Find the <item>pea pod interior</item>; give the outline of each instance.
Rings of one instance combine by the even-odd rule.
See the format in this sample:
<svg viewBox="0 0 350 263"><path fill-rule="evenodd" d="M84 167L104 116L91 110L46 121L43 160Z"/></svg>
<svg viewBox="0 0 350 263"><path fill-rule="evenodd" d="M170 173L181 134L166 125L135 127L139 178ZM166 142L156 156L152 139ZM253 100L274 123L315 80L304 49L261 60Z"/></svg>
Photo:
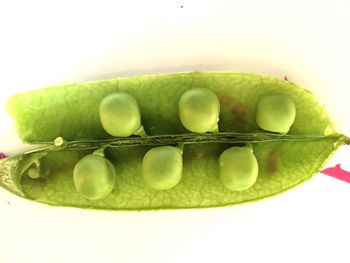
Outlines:
<svg viewBox="0 0 350 263"><path fill-rule="evenodd" d="M16 95L8 101L8 110L15 120L19 135L25 142L51 142L60 135L67 141L79 141L86 148L50 150L10 157L0 161L0 185L11 191L24 197L48 204L89 208L123 210L141 210L171 208L198 208L230 205L259 199L277 194L301 183L319 171L334 151L340 146L350 141L346 136L337 133L327 134L335 128L323 108L319 105L312 94L290 82L275 78L243 73L214 73L193 72L184 73L124 78L102 81L62 85ZM105 96L117 91L123 91L133 96L140 106L143 125L147 135L169 135L188 134L179 119L178 102L182 94L190 88L209 88L219 97L221 109L219 123L219 133L234 133L240 144L251 142L259 167L258 179L252 187L245 191L237 192L226 189L220 182L218 174L218 158L224 150L236 144L236 141L210 142L185 144L183 154L183 175L180 183L170 190L159 191L148 188L142 179L142 157L153 145L138 145L108 148L105 155L114 164L116 171L116 187L109 196L100 200L87 200L75 190L72 178L74 165L82 158L93 151L85 141L111 139L112 137L103 130L98 113L99 104ZM296 135L299 139L280 138L275 140L258 140L265 136L266 132L260 129L255 121L256 105L261 97L271 93L285 94L294 101L296 108L296 118L287 135ZM30 179L23 171L27 169L32 160L40 160L43 167L49 167L49 174L38 179ZM124 140L137 140L129 137ZM197 134L190 134L194 139ZM253 134L249 138L245 134Z"/></svg>
<svg viewBox="0 0 350 263"><path fill-rule="evenodd" d="M179 118L178 107L179 99L184 92L192 88L206 88L212 90L220 99L219 132L262 132L255 120L257 102L263 96L273 92L285 94L294 101L297 111L295 120L288 134L323 134L327 127L332 128L333 126L325 111L317 102L312 94L290 82L275 78L245 73L215 73L193 72L191 73L184 73L122 78L92 82L68 84L19 94L9 99L7 106L9 112L15 120L18 133L25 142L50 142L60 135L67 140L100 139L113 138L102 127L99 117L99 106L103 98L109 94L119 91L123 91L134 97L140 106L143 126L148 135L174 134L188 133L181 123Z"/></svg>

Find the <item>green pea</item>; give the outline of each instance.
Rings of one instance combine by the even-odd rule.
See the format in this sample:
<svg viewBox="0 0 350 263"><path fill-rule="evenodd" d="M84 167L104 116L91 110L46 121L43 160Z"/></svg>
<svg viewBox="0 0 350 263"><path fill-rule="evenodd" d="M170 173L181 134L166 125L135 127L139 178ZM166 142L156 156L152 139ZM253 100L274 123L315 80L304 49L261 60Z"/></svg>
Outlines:
<svg viewBox="0 0 350 263"><path fill-rule="evenodd" d="M184 127L190 131L197 133L203 133L215 130L217 130L217 124L219 120L220 107L220 103L218 98L215 93L208 89L202 88L193 88L184 93L181 97L179 103L179 113L180 119Z"/></svg>
<svg viewBox="0 0 350 263"><path fill-rule="evenodd" d="M258 164L256 159L251 148L247 147L231 147L222 153L219 158L219 173L220 179L224 186L229 189L233 191L242 191L247 189L251 187L256 181L258 174Z"/></svg>
<svg viewBox="0 0 350 263"><path fill-rule="evenodd" d="M261 98L258 104L257 108L256 119L257 123L262 129L273 132L286 133L288 132L290 127L293 123L295 118L296 111L294 103L291 99L284 95L276 94L268 94Z"/></svg>
<svg viewBox="0 0 350 263"><path fill-rule="evenodd" d="M28 177L32 179L45 178L49 173L49 171L48 166L42 163L38 160L35 160L28 169L27 172Z"/></svg>
<svg viewBox="0 0 350 263"><path fill-rule="evenodd" d="M105 197L110 194L114 187L115 183L115 169L113 165L110 161L103 157L96 154L90 154L81 159L75 166L73 172L73 179L76 190L82 195L86 198L92 200L97 200Z"/></svg>
<svg viewBox="0 0 350 263"><path fill-rule="evenodd" d="M36 179L40 178L40 171L36 168L32 168L32 167L28 169L28 176L33 179Z"/></svg>
<svg viewBox="0 0 350 263"><path fill-rule="evenodd" d="M157 190L165 190L170 189L177 185L180 181L182 176L182 150L176 147L170 146L159 146L151 149L146 153L143 159L143 177L146 184L150 187Z"/></svg>
<svg viewBox="0 0 350 263"><path fill-rule="evenodd" d="M27 172L28 177L32 179L36 179L40 178L40 162L41 161L38 160L34 161L28 169Z"/></svg>
<svg viewBox="0 0 350 263"><path fill-rule="evenodd" d="M101 102L99 110L100 118L101 123L106 132L114 136L121 137L127 137L131 135L136 133L141 127L141 115L139 107L136 101L133 97L128 94L124 93L116 93L106 96Z"/></svg>

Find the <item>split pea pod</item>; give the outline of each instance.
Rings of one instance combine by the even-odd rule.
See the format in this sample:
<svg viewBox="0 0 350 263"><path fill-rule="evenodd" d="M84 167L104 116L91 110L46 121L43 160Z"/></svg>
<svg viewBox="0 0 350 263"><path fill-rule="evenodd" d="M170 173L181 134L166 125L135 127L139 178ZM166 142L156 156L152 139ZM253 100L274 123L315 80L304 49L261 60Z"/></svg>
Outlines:
<svg viewBox="0 0 350 263"><path fill-rule="evenodd" d="M62 85L19 94L9 99L7 106L8 111L15 121L18 133L22 140L29 143L44 143L43 148L16 156L8 157L0 161L0 185L12 192L25 198L53 205L100 209L131 210L198 208L224 206L260 199L280 193L308 179L319 171L338 147L349 142L349 138L337 132L328 116L312 94L290 82L275 78L246 73L231 73L191 72L183 73L133 77L91 82ZM74 171L79 163L99 149L103 149L106 161L96 173L78 173L83 180L90 178L88 186L92 193L106 187L107 191L102 191L97 195L84 192L74 178ZM102 117L103 100L126 93L125 105L111 103L112 113L106 118ZM46 166L48 171L44 177L30 169ZM100 185L99 174L105 175L107 179ZM64 138L58 143L53 143L57 137ZM198 105L193 110L193 99ZM277 107L279 114L273 115ZM241 155L237 149L244 149Z"/></svg>

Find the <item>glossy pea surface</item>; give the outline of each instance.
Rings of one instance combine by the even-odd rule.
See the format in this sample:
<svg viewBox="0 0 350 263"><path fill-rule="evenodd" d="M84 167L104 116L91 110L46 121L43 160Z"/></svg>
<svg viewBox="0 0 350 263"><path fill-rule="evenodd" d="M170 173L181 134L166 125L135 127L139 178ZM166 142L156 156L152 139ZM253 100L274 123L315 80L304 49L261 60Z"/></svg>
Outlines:
<svg viewBox="0 0 350 263"><path fill-rule="evenodd" d="M218 98L215 93L208 89L202 88L195 88L189 90L182 95L179 102L179 111L180 119L183 125L187 130L198 133L204 133L212 130L216 128L219 119L220 107L220 103Z"/></svg>
<svg viewBox="0 0 350 263"><path fill-rule="evenodd" d="M105 158L95 154L90 154L81 159L75 166L73 172L73 179L76 190L82 195L86 198L92 200L97 200L105 197L109 195L112 191L114 187L115 183L115 170L113 166L110 161Z"/></svg>
<svg viewBox="0 0 350 263"><path fill-rule="evenodd" d="M220 179L223 185L227 188L233 191L241 191L246 190L253 186L256 181L258 174L258 164L256 159L251 148L247 147L231 147L222 153L219 158L219 173Z"/></svg>
<svg viewBox="0 0 350 263"><path fill-rule="evenodd" d="M287 133L290 127L293 123L295 118L296 112L295 106L293 101L288 97L284 95L276 94L269 94L262 97L259 102L257 107L256 118L257 123L259 127L267 131L283 133Z"/></svg>
<svg viewBox="0 0 350 263"><path fill-rule="evenodd" d="M176 147L170 146L159 146L151 149L146 153L143 159L143 178L145 183L151 188L158 190L167 190L172 188L180 182L182 175L183 162L182 157L182 150Z"/></svg>
<svg viewBox="0 0 350 263"><path fill-rule="evenodd" d="M99 110L100 120L103 127L108 134L118 137L125 137L129 136L133 134L139 130L141 126L141 115L139 107L136 100L133 97L126 93L115 93L107 96L103 99L100 105Z"/></svg>

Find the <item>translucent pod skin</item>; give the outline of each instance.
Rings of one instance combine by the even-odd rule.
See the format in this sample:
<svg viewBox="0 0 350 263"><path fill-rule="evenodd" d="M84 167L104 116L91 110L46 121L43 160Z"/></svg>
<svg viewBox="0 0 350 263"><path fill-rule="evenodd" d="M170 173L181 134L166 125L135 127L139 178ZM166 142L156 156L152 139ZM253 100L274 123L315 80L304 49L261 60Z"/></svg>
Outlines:
<svg viewBox="0 0 350 263"><path fill-rule="evenodd" d="M220 179L224 186L230 190L235 191L241 191L246 190L253 186L256 181L258 174L258 164L256 159L251 148L247 147L231 147L222 153L219 158L219 173Z"/></svg>
<svg viewBox="0 0 350 263"><path fill-rule="evenodd" d="M211 131L216 129L219 118L220 108L220 103L218 98L215 93L208 89L200 88L195 88L189 90L182 95L179 102L179 116L182 123L184 127L188 130L192 132L199 133L203 133Z"/></svg>
<svg viewBox="0 0 350 263"><path fill-rule="evenodd" d="M282 133L287 133L290 127L293 123L295 118L296 112L295 105L293 101L285 95L275 94L268 94L261 98L259 102L257 107L256 118L257 123L259 127L267 131Z"/></svg>
<svg viewBox="0 0 350 263"><path fill-rule="evenodd" d="M218 72L190 72L182 73L127 77L83 83L71 83L15 95L8 101L6 106L9 113L13 118L20 138L27 143L42 144L42 148L0 159L0 187L28 200L33 200L52 205L123 211L129 210L178 209L218 207L239 204L262 199L280 194L315 176L324 166L338 148L346 144L350 145L350 138L337 132L332 120L313 94L291 82L276 78L248 73ZM73 182L73 169L76 164L95 149L103 156L103 146L108 147L107 156L114 165L117 173L115 188L107 197L96 201L85 198L75 189ZM149 135L112 138L102 127L99 112L100 103L108 94L125 92L136 99L142 113L142 125ZM186 130L179 117L179 102L182 95L191 90L207 88L216 94L220 101L220 132L200 134ZM183 145L183 159L182 178L176 186L168 190L156 190L146 185L142 172L143 160L146 153L153 147ZM259 166L258 178L253 186L244 191L232 191L224 188L219 175L219 156L229 147L251 144ZM263 130L256 123L256 113L259 100L265 96L279 93L287 96L294 102L296 109L296 117L287 135ZM40 162L40 177L36 180L38 170L31 169L36 161ZM43 176L45 166L49 171L48 177Z"/></svg>
<svg viewBox="0 0 350 263"><path fill-rule="evenodd" d="M141 115L139 107L136 101L133 97L126 93L115 93L107 96L103 99L101 103L99 108L100 120L102 125L106 132L113 136L120 137L127 137L137 132L141 127Z"/></svg>
<svg viewBox="0 0 350 263"><path fill-rule="evenodd" d="M81 159L75 166L73 172L73 179L76 190L82 195L86 198L92 200L97 200L105 197L109 195L112 191L115 185L115 169L113 165L110 161L103 157L95 154L90 154Z"/></svg>
<svg viewBox="0 0 350 263"><path fill-rule="evenodd" d="M146 153L143 159L143 177L146 184L151 188L158 190L167 190L172 188L180 182L182 175L183 162L182 155L182 150L176 147L170 146L159 146L151 149Z"/></svg>

